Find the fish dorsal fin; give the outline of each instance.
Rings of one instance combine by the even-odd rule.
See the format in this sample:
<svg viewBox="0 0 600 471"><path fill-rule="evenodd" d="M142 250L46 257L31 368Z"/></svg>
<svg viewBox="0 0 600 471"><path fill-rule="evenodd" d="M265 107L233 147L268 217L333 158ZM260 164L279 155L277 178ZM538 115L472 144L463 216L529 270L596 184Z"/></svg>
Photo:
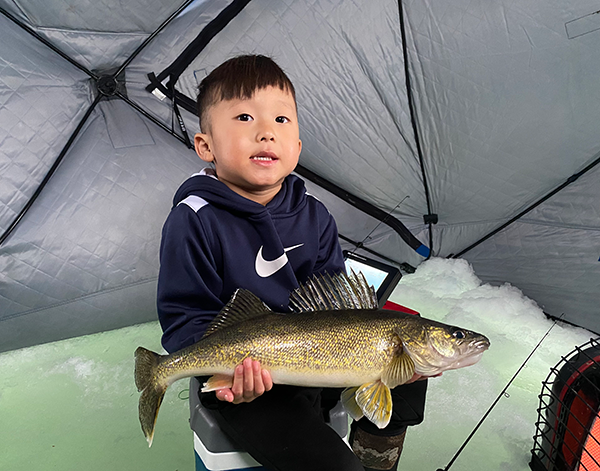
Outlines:
<svg viewBox="0 0 600 471"><path fill-rule="evenodd" d="M350 275L342 273L333 276L326 273L322 275L316 275L291 293L289 303L290 309L295 312L354 309L378 309L378 304L374 288L369 285L361 271L357 275L352 269Z"/></svg>
<svg viewBox="0 0 600 471"><path fill-rule="evenodd" d="M213 320L207 329L203 337L204 338L224 328L246 320L258 317L268 313L272 313L271 309L262 302L258 297L248 290L242 289L237 289L232 296L230 300Z"/></svg>

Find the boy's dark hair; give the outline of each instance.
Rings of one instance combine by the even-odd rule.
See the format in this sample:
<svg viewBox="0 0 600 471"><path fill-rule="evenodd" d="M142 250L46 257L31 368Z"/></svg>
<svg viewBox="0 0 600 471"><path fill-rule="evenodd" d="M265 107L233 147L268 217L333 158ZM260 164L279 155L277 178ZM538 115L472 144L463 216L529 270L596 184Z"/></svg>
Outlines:
<svg viewBox="0 0 600 471"><path fill-rule="evenodd" d="M290 80L280 67L270 58L261 55L240 55L224 62L203 79L198 88L197 109L202 132L206 132L205 128L208 124L207 111L210 107L223 100L240 99L250 99L256 91L272 86L290 92L295 101L295 90Z"/></svg>

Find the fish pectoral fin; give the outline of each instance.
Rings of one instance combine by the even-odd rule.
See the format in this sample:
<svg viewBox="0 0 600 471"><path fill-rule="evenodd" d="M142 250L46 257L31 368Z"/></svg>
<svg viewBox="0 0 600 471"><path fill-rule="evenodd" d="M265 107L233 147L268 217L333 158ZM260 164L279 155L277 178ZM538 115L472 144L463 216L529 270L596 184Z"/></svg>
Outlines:
<svg viewBox="0 0 600 471"><path fill-rule="evenodd" d="M364 384L358 388L355 394L355 399L358 405L361 409L364 415L380 429L384 428L389 424L392 413L392 400L390 388L379 380L374 382Z"/></svg>
<svg viewBox="0 0 600 471"><path fill-rule="evenodd" d="M351 418L355 420L360 420L364 415L362 410L357 403L355 397L358 387L353 387L351 388L346 388L341 394L341 401L344 408Z"/></svg>
<svg viewBox="0 0 600 471"><path fill-rule="evenodd" d="M221 374L215 374L208 379L204 384L200 392L208 392L224 388L231 388L233 385L233 376L229 375Z"/></svg>
<svg viewBox="0 0 600 471"><path fill-rule="evenodd" d="M406 352L402 351L399 355L394 356L392 360L383 370L381 381L390 388L392 388L405 383L411 379L415 372L415 366L414 362Z"/></svg>

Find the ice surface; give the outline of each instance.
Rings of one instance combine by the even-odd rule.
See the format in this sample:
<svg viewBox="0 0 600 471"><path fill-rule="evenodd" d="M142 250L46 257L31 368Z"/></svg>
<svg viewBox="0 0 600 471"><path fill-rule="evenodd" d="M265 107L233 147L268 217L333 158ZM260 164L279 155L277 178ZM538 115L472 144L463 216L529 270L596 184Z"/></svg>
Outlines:
<svg viewBox="0 0 600 471"><path fill-rule="evenodd" d="M13 471L72 470L101 470L192 471L194 467L192 436L188 426L187 381L179 381L168 390L160 412L153 446L149 450L140 428L137 416L138 393L133 382L133 352L139 345L160 352L160 328L156 322L0 354L0 469ZM390 299L420 312L424 316L480 332L491 338L491 347L478 364L464 369L447 372L441 377L430 380L425 422L409 430L399 469L409 471L433 471L445 467L479 420L551 325L537 305L512 286L494 287L481 283L466 261L433 259L422 264L414 274L404 276ZM541 384L553 366L576 346L585 343L593 335L584 330L557 324L508 391L509 397L503 397L464 451L450 469L454 471L493 470L527 471Z"/></svg>
<svg viewBox="0 0 600 471"><path fill-rule="evenodd" d="M133 380L133 353L139 344L160 352L160 328L156 322L10 352L0 354L0 470L20 471L65 470L97 470L192 471L194 467L193 443L188 423L189 413L185 380L176 383L166 395L158 420L161 436L149 450L139 425L137 414L138 393Z"/></svg>

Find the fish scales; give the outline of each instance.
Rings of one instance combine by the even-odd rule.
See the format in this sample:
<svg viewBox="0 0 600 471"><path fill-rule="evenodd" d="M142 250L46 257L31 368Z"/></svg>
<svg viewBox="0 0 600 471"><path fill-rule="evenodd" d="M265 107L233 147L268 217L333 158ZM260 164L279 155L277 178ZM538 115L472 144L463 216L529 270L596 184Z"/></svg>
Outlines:
<svg viewBox="0 0 600 471"><path fill-rule="evenodd" d="M397 325L398 315L383 311L357 310L353 311L333 311L286 315L266 315L243 322L234 327L219 331L204 339L202 343L183 350L174 358L167 357L159 366L157 373L160 378L225 373L229 373L247 357L260 361L262 366L276 376L278 371L293 371L293 376L297 376L297 385L303 385L307 382L302 375L311 374L313 386L328 386L332 382L315 380L319 373L341 372L379 374L400 346L393 328ZM339 384L340 388L351 384L351 378L348 384ZM369 317L368 327L364 321L365 317ZM290 374L285 376L290 380Z"/></svg>

